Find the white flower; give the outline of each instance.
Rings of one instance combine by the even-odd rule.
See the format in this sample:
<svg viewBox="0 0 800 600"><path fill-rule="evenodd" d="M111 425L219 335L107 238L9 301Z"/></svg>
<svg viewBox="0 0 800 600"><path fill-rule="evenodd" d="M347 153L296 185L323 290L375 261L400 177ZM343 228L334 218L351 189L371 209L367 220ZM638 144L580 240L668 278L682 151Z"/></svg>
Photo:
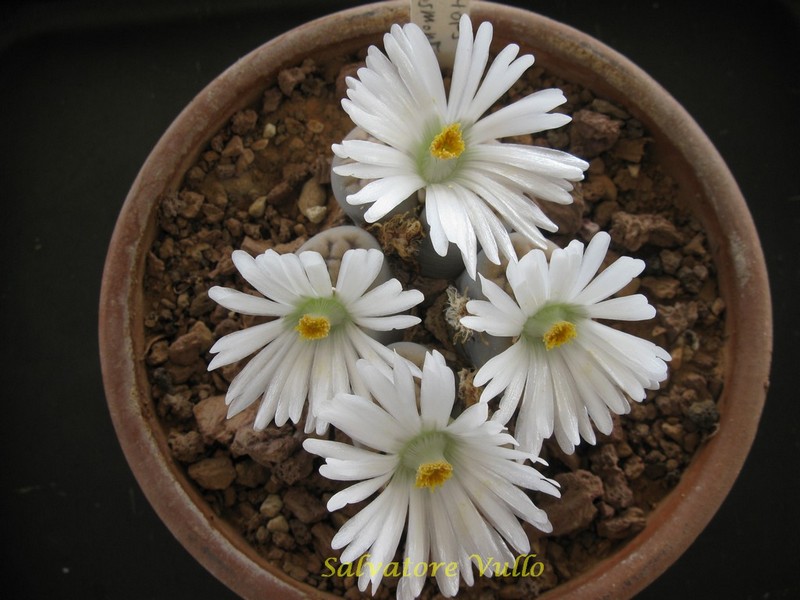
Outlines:
<svg viewBox="0 0 800 600"><path fill-rule="evenodd" d="M379 495L344 525L332 540L332 548L346 547L341 556L341 563L350 563L367 551L370 555L358 581L363 592L371 580L373 595L383 576L385 566L393 560L407 519L407 528L403 563L409 566L398 583L397 598L412 599L420 594L426 579L419 566L435 562L458 566L448 574L443 567L434 573L441 592L447 597L457 594L460 574L468 585L474 584L471 560L515 561L506 543L522 553L529 552L529 541L517 517L548 533L552 528L546 514L534 504L521 487L559 496L552 482L521 461L537 458L509 446L517 444L498 421L487 421L488 404L476 403L451 422L450 416L455 396L454 377L440 353L426 354L419 392L419 409L414 381L406 363L396 358L391 379L364 360L357 363L362 377L378 404L364 397L342 394L320 407L320 415L362 447L326 440L306 439L304 449L327 459L319 473L331 479L359 482L335 494L327 504L331 512L363 500L380 490Z"/></svg>
<svg viewBox="0 0 800 600"><path fill-rule="evenodd" d="M482 115L513 85L534 60L530 54L516 58L520 47L513 44L503 48L484 76L493 29L490 23L481 24L474 39L469 16L461 16L460 32L448 97L436 57L422 30L414 24L394 25L384 39L387 56L370 46L365 67L358 71L359 80L348 78L348 97L341 104L354 123L380 142L348 140L332 147L337 156L355 161L335 168L336 174L374 180L346 200L353 205L372 204L364 218L373 223L413 193L425 189L425 208L433 248L443 257L450 241L460 249L468 272L474 277L478 242L492 262L499 264L498 250L511 260L516 258L505 224L544 248L544 238L539 228L554 232L558 228L527 195L563 204L571 203L571 181L581 180L588 163L564 152L546 148L498 142L498 138L533 133L558 127L570 121L569 116L547 112L566 101L559 89L542 90L481 119Z"/></svg>
<svg viewBox="0 0 800 600"><path fill-rule="evenodd" d="M332 286L327 266L321 255L315 251L281 255L270 249L255 259L240 249L232 253L232 260L244 279L266 298L261 298L228 288L216 286L209 289L208 296L226 308L244 314L278 318L225 336L209 350L217 354L208 366L209 370L235 362L261 349L232 381L226 396L229 417L239 413L263 395L254 424L255 429L264 429L273 419L279 427L289 419L296 424L301 417L307 396L310 402L306 421L306 433L316 428L321 434L327 427L327 421L315 419L317 404L341 392L363 393L365 388L355 368L357 358L368 358L388 371L395 355L364 332L362 328L380 331L410 327L420 322L419 317L394 314L408 309L422 301L423 294L416 290L402 291L400 283L394 278L367 292L380 272L384 255L378 250L351 249L343 254L336 287Z"/></svg>
<svg viewBox="0 0 800 600"><path fill-rule="evenodd" d="M641 320L653 318L656 311L642 294L607 299L626 285L644 269L643 261L623 256L595 277L609 246L611 236L602 231L595 235L584 252L582 243L573 240L565 249L555 249L548 264L543 252L535 249L507 268L506 274L516 302L497 285L481 276L482 291L489 301L473 300L467 303L467 310L473 315L461 318L463 326L495 336L519 337L512 346L482 366L473 380L476 386L487 384L480 399L487 400L506 390L494 417L506 424L522 399L514 434L523 449L538 453L542 441L554 434L563 451L571 453L582 437L591 444L596 442L589 418L603 434L611 433L613 425L609 410L622 415L630 410L628 399L643 401L647 389L656 389L666 377L669 353L650 342L599 323L592 319Z"/></svg>

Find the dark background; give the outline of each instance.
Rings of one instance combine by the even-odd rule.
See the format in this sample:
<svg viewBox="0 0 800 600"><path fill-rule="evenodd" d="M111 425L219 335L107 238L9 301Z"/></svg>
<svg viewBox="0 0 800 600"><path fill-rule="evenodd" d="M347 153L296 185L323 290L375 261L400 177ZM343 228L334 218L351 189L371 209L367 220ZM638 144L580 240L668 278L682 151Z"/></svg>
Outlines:
<svg viewBox="0 0 800 600"><path fill-rule="evenodd" d="M14 592L7 598L154 599L223 599L235 597L187 554L153 513L134 480L117 443L105 403L100 374L96 330L99 288L105 252L119 209L140 166L164 130L196 93L238 58L279 33L309 19L360 2L337 0L235 0L107 2L69 0L5 3L0 10L0 260L0 362L4 382L0 456L3 589ZM797 1L734 2L534 0L516 3L578 28L628 56L670 91L699 123L723 155L743 191L761 235L772 283L776 335L771 388L757 438L740 478L718 514L696 542L672 568L639 596L643 599L692 598L763 599L800 598L798 393L789 387L798 365L798 309L791 292L797 288L800 214L800 143L800 12Z"/></svg>

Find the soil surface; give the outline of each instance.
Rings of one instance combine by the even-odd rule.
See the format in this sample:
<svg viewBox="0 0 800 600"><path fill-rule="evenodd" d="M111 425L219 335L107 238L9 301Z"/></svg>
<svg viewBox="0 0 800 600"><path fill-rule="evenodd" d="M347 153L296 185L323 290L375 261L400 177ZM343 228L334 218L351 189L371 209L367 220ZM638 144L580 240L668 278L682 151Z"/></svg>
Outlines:
<svg viewBox="0 0 800 600"><path fill-rule="evenodd" d="M364 503L329 514L325 502L344 484L327 480L317 472L321 460L302 450L302 424L252 431L253 408L227 421L224 394L242 363L208 373L209 348L219 337L257 322L255 318L231 313L208 299L207 290L217 284L255 293L238 275L230 259L232 250L293 252L318 231L349 222L333 198L330 186L331 143L340 141L353 127L340 106L345 75L353 74L364 55L308 61L280 73L275 85L266 89L258 105L237 113L209 142L177 193L158 198L159 231L148 258L145 285L146 361L154 404L165 428L172 453L216 513L233 524L261 555L289 576L316 588L349 598L361 598L354 575L332 576L324 561L340 554L329 547L334 534ZM555 443L546 442L542 456L550 463L542 472L560 482L563 498L535 497L536 504L546 510L555 528L550 536L526 527L542 570L538 576L477 577L474 588L461 587L460 597L530 598L575 576L624 544L645 526L650 511L674 486L699 446L714 432L718 421L716 402L722 387L721 356L725 305L718 296L716 273L703 229L684 206L675 183L652 158L653 138L625 109L538 68L531 68L500 103L516 99L542 88L560 87L569 101L557 110L573 115L573 123L557 130L517 138L513 141L567 150L592 163L570 206L540 205L561 227L552 240L562 246L575 237L585 242L600 229L610 231L613 240L608 262L623 254L644 259L646 271L621 293L643 292L658 309L655 320L619 326L667 348L672 356L669 379L627 415L618 418L611 436L599 436L596 446L580 445L574 455L564 455ZM423 290L426 300L412 311L423 320L404 337L440 350L459 377L461 401L468 405L477 395L470 382L475 370L458 350L444 317L451 281L418 276L413 259L414 238L397 238L388 227L374 228L403 287ZM375 597L393 597L397 578L387 577ZM420 597L439 596L433 580Z"/></svg>

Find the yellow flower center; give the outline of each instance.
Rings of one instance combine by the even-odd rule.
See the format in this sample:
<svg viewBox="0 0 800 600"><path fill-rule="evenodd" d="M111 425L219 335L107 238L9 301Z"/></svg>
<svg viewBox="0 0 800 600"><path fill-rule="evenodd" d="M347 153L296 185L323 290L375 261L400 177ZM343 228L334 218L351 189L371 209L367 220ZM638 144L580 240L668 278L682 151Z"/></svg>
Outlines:
<svg viewBox="0 0 800 600"><path fill-rule="evenodd" d="M417 469L415 483L416 487L421 488L426 487L432 490L441 485L451 477L453 469L452 465L445 460L438 461L420 464Z"/></svg>
<svg viewBox="0 0 800 600"><path fill-rule="evenodd" d="M306 340L318 340L327 337L331 328L331 321L325 316L308 314L304 314L299 320L295 329L300 335L300 337Z"/></svg>
<svg viewBox="0 0 800 600"><path fill-rule="evenodd" d="M448 160L459 157L465 151L465 144L462 136L460 123L453 123L443 128L430 144L430 151L431 155L439 159Z"/></svg>
<svg viewBox="0 0 800 600"><path fill-rule="evenodd" d="M569 342L573 339L577 337L577 331L575 326L572 322L562 320L554 323L549 328L544 334L542 338L546 348L548 351Z"/></svg>

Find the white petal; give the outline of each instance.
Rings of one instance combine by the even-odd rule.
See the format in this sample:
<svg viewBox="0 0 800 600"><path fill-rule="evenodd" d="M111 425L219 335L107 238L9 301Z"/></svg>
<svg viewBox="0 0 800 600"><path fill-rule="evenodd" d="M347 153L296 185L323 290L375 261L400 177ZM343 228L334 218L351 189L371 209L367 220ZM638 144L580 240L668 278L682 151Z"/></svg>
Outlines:
<svg viewBox="0 0 800 600"><path fill-rule="evenodd" d="M509 316L509 319L519 324L521 328L525 321L525 317L517 304L505 291L492 281L481 276L482 291L489 301L502 312Z"/></svg>
<svg viewBox="0 0 800 600"><path fill-rule="evenodd" d="M609 387L606 379L596 368L592 359L588 356L580 345L572 344L567 350L565 360L569 366L582 403L586 409L600 432L609 435L613 428L613 422L608 409L599 390Z"/></svg>
<svg viewBox="0 0 800 600"><path fill-rule="evenodd" d="M488 405L484 402L479 402L468 407L446 428L447 432L452 435L459 435L467 433L474 430L486 421L488 414Z"/></svg>
<svg viewBox="0 0 800 600"><path fill-rule="evenodd" d="M492 525L516 550L522 553L526 553L531 549L527 536L515 515L502 504L488 488L485 483L476 478L470 469L462 469L461 478L464 483L464 487L472 500L479 508L481 512Z"/></svg>
<svg viewBox="0 0 800 600"><path fill-rule="evenodd" d="M647 298L641 294L614 298L587 306L586 310L590 318L609 319L628 321L646 320L655 317L656 311L654 307L649 304Z"/></svg>
<svg viewBox="0 0 800 600"><path fill-rule="evenodd" d="M392 378L388 378L382 373L369 361L359 361L358 370L361 377L374 397L383 408L397 420L403 430L403 434L410 437L417 434L420 428L420 420L416 403L416 388L408 365L399 355L395 355Z"/></svg>
<svg viewBox="0 0 800 600"><path fill-rule="evenodd" d="M279 255L274 250L270 249L255 258L250 269L254 278L256 273L264 280L261 285L267 288L263 291L257 287L263 294L283 304L294 306L298 300L297 285L290 279L281 263L288 261L298 261L296 255ZM309 288L305 291L310 291L310 286L304 276L305 284ZM241 272L242 266L237 262L237 267ZM250 266L249 262L242 263Z"/></svg>
<svg viewBox="0 0 800 600"><path fill-rule="evenodd" d="M499 403L497 411L492 416L492 420L505 424L509 421L518 404L530 376L528 371L522 369L517 371L511 371L511 376L503 395ZM483 391L488 395L494 392L495 379Z"/></svg>
<svg viewBox="0 0 800 600"><path fill-rule="evenodd" d="M330 297L332 290L332 286L330 276L327 265L322 257L318 252L304 251L298 255L300 261L306 274L308 280L314 291L315 297Z"/></svg>
<svg viewBox="0 0 800 600"><path fill-rule="evenodd" d="M261 297L246 294L234 289L217 286L214 286L208 290L208 296L217 303L228 309L242 314L264 316L283 316L291 312L291 306L274 302Z"/></svg>
<svg viewBox="0 0 800 600"><path fill-rule="evenodd" d="M369 183L356 193L347 197L347 202L352 205L373 204L364 215L365 220L371 223L380 219L408 198L415 192L425 186L425 182L415 173L406 173L375 180Z"/></svg>
<svg viewBox="0 0 800 600"><path fill-rule="evenodd" d="M597 272L601 265L607 253L611 238L609 234L605 232L599 232L593 236L584 253L579 274L575 281L569 297L574 298L588 284Z"/></svg>
<svg viewBox="0 0 800 600"><path fill-rule="evenodd" d="M433 110L443 113L446 105L444 87L438 62L430 45L420 29L407 26L403 28L392 28L390 35L384 36L384 47L387 54L396 68L400 77L418 106L430 106Z"/></svg>
<svg viewBox="0 0 800 600"><path fill-rule="evenodd" d="M566 102L566 98L561 90L556 89L541 90L502 108L478 121L469 131L476 141L481 141L538 132L559 127L567 123L571 120L569 116L557 113L553 114L547 114L550 110Z"/></svg>
<svg viewBox="0 0 800 600"><path fill-rule="evenodd" d="M373 449L393 453L398 452L405 442L399 423L384 410L366 399L358 396L342 394L336 396L335 403L326 405L319 409L319 416L355 440Z"/></svg>
<svg viewBox="0 0 800 600"><path fill-rule="evenodd" d="M550 300L558 302L569 300L568 294L571 290L572 285L579 272L581 263L583 244L576 240L572 240L566 249L558 249L554 250L550 258L548 275L549 280Z"/></svg>
<svg viewBox="0 0 800 600"><path fill-rule="evenodd" d="M447 186L440 184L431 184L426 189L426 207L429 214L435 211L439 214L437 220L449 242L454 243L461 252L467 273L474 278L476 270L477 254L477 241L475 233L462 204L457 186Z"/></svg>
<svg viewBox="0 0 800 600"><path fill-rule="evenodd" d="M388 365L392 365L395 354L385 346L369 336L357 326L351 323L346 326L345 332L354 349L359 357L370 361L378 368L383 370L389 377L389 370ZM419 373L419 369L412 365L412 372Z"/></svg>
<svg viewBox="0 0 800 600"><path fill-rule="evenodd" d="M273 341L287 327L282 320L278 319L228 334L219 339L208 352L216 355L208 366L209 371L225 365L234 363Z"/></svg>
<svg viewBox="0 0 800 600"><path fill-rule="evenodd" d="M289 347L298 339L294 332L287 331L281 334L251 359L230 384L226 396L226 403L229 407L228 416L229 418L242 411L264 393L273 374L281 363L281 358Z"/></svg>
<svg viewBox="0 0 800 600"><path fill-rule="evenodd" d="M532 201L524 197L515 190L501 184L484 174L476 170L460 173L459 182L473 191L495 210L505 222L532 242L542 248L546 247L546 242L539 228L554 232L557 227Z"/></svg>
<svg viewBox="0 0 800 600"><path fill-rule="evenodd" d="M500 264L498 249L498 238L505 246L503 254L515 256L508 233L502 225L497 217L480 198L471 191L464 189L460 195L463 205L481 248L488 260L494 264Z"/></svg>
<svg viewBox="0 0 800 600"><path fill-rule="evenodd" d="M401 168L413 172L415 167L414 163L408 155L391 146L370 141L362 140L343 140L340 146L340 154L357 162L377 166ZM334 171L340 174L350 174L339 172L346 168L347 164L336 166Z"/></svg>
<svg viewBox="0 0 800 600"><path fill-rule="evenodd" d="M440 220L437 207L431 207L427 201L423 213L423 218L428 224L428 232L432 246L437 254L443 257L447 255L449 243L442 224Z"/></svg>
<svg viewBox="0 0 800 600"><path fill-rule="evenodd" d="M441 490L438 490L436 494L432 494L427 498L430 515L430 532L432 560L438 562L442 562L446 564L460 563L461 554L457 540L448 516L449 507L443 506ZM456 596L459 586L459 580L458 576L460 571L466 578L471 566L459 564L459 568L453 576L447 576L445 569L439 569L435 576L440 592L446 597Z"/></svg>
<svg viewBox="0 0 800 600"><path fill-rule="evenodd" d="M459 33L448 100L447 115L447 122L454 122L461 115L475 94L488 61L488 53L492 35L492 25L487 22L481 23L473 43L472 26L468 15L462 15L459 25Z"/></svg>
<svg viewBox="0 0 800 600"><path fill-rule="evenodd" d="M369 291L348 306L350 314L356 317L370 317L390 315L407 310L423 301L425 296L418 290L411 290L403 291L400 282L396 279L391 279Z"/></svg>
<svg viewBox="0 0 800 600"><path fill-rule="evenodd" d="M549 363L546 357L546 350L539 348L531 348L528 366L528 376L522 404L518 416L515 434L521 449L538 455L542 441L552 435L554 427L555 411L555 395Z"/></svg>
<svg viewBox="0 0 800 600"><path fill-rule="evenodd" d="M489 302L477 300L469 300L466 305L467 310L473 314L460 319L460 323L464 326L475 331L486 332L490 335L498 337L513 337L520 333L524 324L524 320L518 319L516 315L508 315Z"/></svg>
<svg viewBox="0 0 800 600"><path fill-rule="evenodd" d="M268 384L254 423L254 428L262 431L274 418L276 425L281 426L288 420L290 413L297 414L301 412L306 400L308 373L315 348L299 338L296 343L290 345L287 352L279 358L281 367L274 372Z"/></svg>
<svg viewBox="0 0 800 600"><path fill-rule="evenodd" d="M393 121L389 121L378 114L374 114L365 109L359 101L352 101L346 98L341 101L342 107L354 123L366 132L371 136L385 143L397 148L403 148L409 145L408 133L402 128L395 127ZM334 149L338 148L334 145ZM338 151L337 154L341 155Z"/></svg>
<svg viewBox="0 0 800 600"><path fill-rule="evenodd" d="M332 550L347 546L341 556L341 561L345 563L352 562L371 546L384 522L385 508L389 502L389 496L395 493L395 486L390 482L386 489L363 509L343 525L334 537L331 543Z"/></svg>
<svg viewBox="0 0 800 600"><path fill-rule="evenodd" d="M349 504L353 504L361 501L367 498L382 487L389 479L393 473L389 472L383 475L369 479L353 485L333 495L327 503L327 508L330 513L338 510Z"/></svg>
<svg viewBox="0 0 800 600"><path fill-rule="evenodd" d="M307 438L303 443L304 449L309 452L327 458L333 458L343 460L357 461L369 459L376 454L371 451L340 442L313 438Z"/></svg>
<svg viewBox="0 0 800 600"><path fill-rule="evenodd" d="M525 316L533 316L550 298L550 283L548 275L549 271L547 260L544 253L535 248L526 254L516 263L510 263L505 273L522 312Z"/></svg>
<svg viewBox="0 0 800 600"><path fill-rule="evenodd" d="M320 467L320 474L330 479L341 481L359 481L392 474L397 466L399 458L395 455L386 455L374 452L367 458L356 460L343 460L332 458L328 458L325 464Z"/></svg>
<svg viewBox="0 0 800 600"><path fill-rule="evenodd" d="M474 122L519 79L522 73L534 63L533 55L526 55L516 58L519 48L516 44L510 44L501 50L489 68L478 91L464 114L464 119L468 122Z"/></svg>
<svg viewBox="0 0 800 600"><path fill-rule="evenodd" d="M413 487L409 491L409 503L405 555L405 559L409 560L410 566L428 562L430 545L429 534L428 517L423 496L428 491ZM427 579L425 575L417 576L412 568L410 574L402 576L398 583L397 596L399 600L411 600L417 597L421 592Z"/></svg>
<svg viewBox="0 0 800 600"><path fill-rule="evenodd" d="M378 317L366 317L360 318L355 321L361 327L375 331L384 331L405 329L418 324L422 321L419 317L408 315L394 315L396 316Z"/></svg>
<svg viewBox="0 0 800 600"><path fill-rule="evenodd" d="M435 351L427 354L426 353L420 387L420 401L422 424L423 428L441 430L447 426L455 397L455 385L454 374L446 364L441 354Z"/></svg>
<svg viewBox="0 0 800 600"><path fill-rule="evenodd" d="M298 255L290 253L281 255L269 255L265 254L255 258L257 265L277 279L295 297L309 297L314 296L314 291L303 268L303 265Z"/></svg>
<svg viewBox="0 0 800 600"><path fill-rule="evenodd" d="M462 545L466 545L475 551L481 557L494 557L500 563L513 562L513 557L505 544L487 524L485 520L478 512L461 485L460 480L457 479L448 485L446 491L450 497L448 503L450 510L450 517L454 526L454 530L458 532Z"/></svg>
<svg viewBox="0 0 800 600"><path fill-rule="evenodd" d="M295 301L293 297L280 294L281 285L278 282L270 281L269 277L257 266L255 259L246 252L242 250L234 250L231 256L232 261L244 279L264 296L275 299L284 304L290 305ZM271 260L278 256L273 250L266 250ZM280 297L276 296L272 291L278 286L278 293Z"/></svg>
<svg viewBox="0 0 800 600"><path fill-rule="evenodd" d="M345 305L355 302L372 284L380 273L383 262L383 254L377 249L365 249L357 248L346 251L341 260L336 287L336 294Z"/></svg>
<svg viewBox="0 0 800 600"><path fill-rule="evenodd" d="M550 352L549 364L552 375L552 379L555 396L555 431L562 450L569 454L573 451L571 447L580 444L580 437L578 425L578 414L580 401L574 388L573 377L563 360L562 353L557 350ZM563 437L570 441L572 446L566 446L562 442Z"/></svg>
<svg viewBox="0 0 800 600"><path fill-rule="evenodd" d="M409 500L408 501L409 485L392 486L392 493L388 495L387 504L384 515L392 515L390 519L385 519L370 549L370 560L373 564L382 566L388 564L394 557L405 525ZM359 584L361 587L363 579L368 578L372 584L372 594L376 592L384 574L385 568L380 568L373 570L367 569L360 579Z"/></svg>
<svg viewBox="0 0 800 600"><path fill-rule="evenodd" d="M627 285L630 281L641 273L645 266L644 261L625 256L618 259L602 272L578 294L574 297L573 302L585 305L595 303L612 295Z"/></svg>
<svg viewBox="0 0 800 600"><path fill-rule="evenodd" d="M489 144L485 143L477 145L470 149L470 159L474 161L482 161L495 164L511 166L556 178L563 178L569 181L578 181L583 179L583 171L588 168L588 164L565 152L541 147L506 143Z"/></svg>

